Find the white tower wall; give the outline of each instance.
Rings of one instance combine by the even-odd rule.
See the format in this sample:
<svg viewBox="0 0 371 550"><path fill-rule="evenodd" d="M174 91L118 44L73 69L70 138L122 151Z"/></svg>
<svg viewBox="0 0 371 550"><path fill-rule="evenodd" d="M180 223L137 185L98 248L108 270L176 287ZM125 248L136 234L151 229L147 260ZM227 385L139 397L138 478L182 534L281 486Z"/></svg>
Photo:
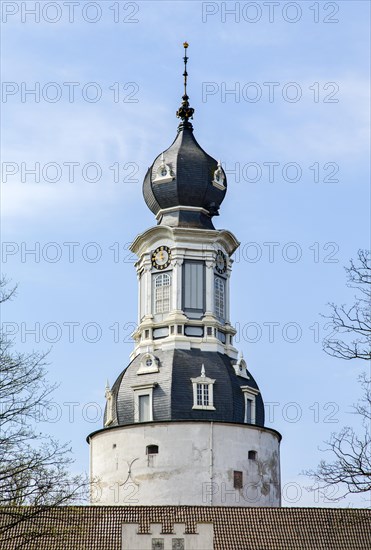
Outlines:
<svg viewBox="0 0 371 550"><path fill-rule="evenodd" d="M91 503L98 505L204 505L227 506L280 506L280 493L279 434L272 430L251 425L205 422L163 422L118 427L97 432L90 437L91 457L91 478L95 483ZM146 454L148 445L158 445L158 454ZM249 450L256 453L255 458L249 458ZM235 489L236 482L243 486Z"/></svg>

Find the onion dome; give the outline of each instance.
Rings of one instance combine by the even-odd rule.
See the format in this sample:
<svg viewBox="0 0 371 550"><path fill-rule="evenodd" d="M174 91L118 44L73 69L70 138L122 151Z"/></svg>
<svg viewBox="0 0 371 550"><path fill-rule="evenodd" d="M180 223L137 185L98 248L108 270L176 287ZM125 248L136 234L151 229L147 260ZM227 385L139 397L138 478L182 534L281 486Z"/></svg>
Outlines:
<svg viewBox="0 0 371 550"><path fill-rule="evenodd" d="M204 151L197 142L193 134L193 127L189 120L193 118L194 109L190 106L187 91L187 59L186 52L189 44L184 43L185 52L184 61L184 92L181 105L176 114L182 120L178 127L177 136L169 148L159 154L145 176L143 186L143 193L146 204L155 215L160 225L214 229L211 218L216 215L225 196L227 187L227 181L225 173L219 162Z"/></svg>

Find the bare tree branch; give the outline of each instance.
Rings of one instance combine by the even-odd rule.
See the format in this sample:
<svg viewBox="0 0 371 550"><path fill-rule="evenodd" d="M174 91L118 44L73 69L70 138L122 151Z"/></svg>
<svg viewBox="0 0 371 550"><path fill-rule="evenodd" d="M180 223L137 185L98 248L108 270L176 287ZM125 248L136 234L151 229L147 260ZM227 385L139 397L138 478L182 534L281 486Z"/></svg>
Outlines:
<svg viewBox="0 0 371 550"><path fill-rule="evenodd" d="M325 495L328 500L340 500L350 494L359 493L365 493L371 491L371 435L370 430L371 408L371 382L364 373L360 378L361 385L364 391L362 398L353 406L354 413L361 417L364 430L362 435L358 435L352 427L345 427L338 433L332 433L330 440L326 442L325 452L330 452L335 457L331 463L321 460L316 470L309 470L302 473L306 475L312 477L318 485L309 489L314 490L319 489L321 493ZM338 486L340 490L336 497L329 497L327 490L333 486Z"/></svg>
<svg viewBox="0 0 371 550"><path fill-rule="evenodd" d="M348 360L355 359L371 360L371 256L370 251L359 249L357 262L350 260L350 267L345 268L348 281L346 286L356 289L355 302L350 308L344 305L339 306L333 303L328 304L331 309L330 315L324 315L325 318L329 319L332 325L333 331L331 335L323 341L323 348L325 352L334 357Z"/></svg>
<svg viewBox="0 0 371 550"><path fill-rule="evenodd" d="M6 335L0 332L0 503L2 514L7 510L8 520L5 526L0 531L0 543L12 536L12 529L21 522L25 523L19 543L19 549L32 538L39 538L43 533L35 531L32 520L39 513L44 513L46 507L78 503L86 499L88 484L86 476L70 474L70 468L73 463L71 449L68 444L61 444L53 437L40 431L40 423L44 419L44 414L51 405L51 396L57 385L48 383L46 377L47 353L19 353L15 351L13 342L8 339ZM15 288L9 291L5 290L7 282L4 278L0 280L0 303L11 299L15 294Z"/></svg>

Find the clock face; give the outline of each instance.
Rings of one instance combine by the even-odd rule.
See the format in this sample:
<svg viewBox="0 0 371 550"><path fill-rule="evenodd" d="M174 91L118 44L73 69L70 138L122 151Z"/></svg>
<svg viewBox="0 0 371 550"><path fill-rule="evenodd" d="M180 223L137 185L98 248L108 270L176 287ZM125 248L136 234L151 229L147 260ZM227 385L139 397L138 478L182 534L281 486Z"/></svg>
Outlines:
<svg viewBox="0 0 371 550"><path fill-rule="evenodd" d="M219 250L216 255L216 266L215 268L218 273L222 274L226 272L227 268L227 260L225 254L221 251Z"/></svg>
<svg viewBox="0 0 371 550"><path fill-rule="evenodd" d="M152 262L152 266L155 268L160 270L164 269L168 267L171 261L171 253L170 249L166 246L160 246L153 251L151 260Z"/></svg>

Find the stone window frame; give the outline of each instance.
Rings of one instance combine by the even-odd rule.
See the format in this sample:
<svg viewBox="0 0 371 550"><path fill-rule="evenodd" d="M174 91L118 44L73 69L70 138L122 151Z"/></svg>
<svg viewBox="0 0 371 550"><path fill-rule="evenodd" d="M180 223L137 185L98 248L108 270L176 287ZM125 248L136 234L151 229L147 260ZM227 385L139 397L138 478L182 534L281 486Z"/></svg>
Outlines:
<svg viewBox="0 0 371 550"><path fill-rule="evenodd" d="M137 375L140 375L154 373L159 372L159 361L157 357L152 353L148 351L144 354L137 372Z"/></svg>
<svg viewBox="0 0 371 550"><path fill-rule="evenodd" d="M157 385L157 381L152 383L140 384L132 386L134 393L134 423L149 422L153 422L153 390ZM144 395L149 395L149 420L144 421L139 419L139 397Z"/></svg>
<svg viewBox="0 0 371 550"><path fill-rule="evenodd" d="M216 317L223 322L225 321L226 305L226 279L215 274L214 279L214 309ZM219 288L216 286L219 285Z"/></svg>
<svg viewBox="0 0 371 550"><path fill-rule="evenodd" d="M193 405L192 409L205 410L216 410L214 404L213 386L216 380L206 377L204 365L202 365L201 374L199 377L190 379L192 383L193 387ZM198 397L198 386L200 385L207 386L208 390L208 405L199 405L197 395Z"/></svg>
<svg viewBox="0 0 371 550"><path fill-rule="evenodd" d="M154 315L161 315L169 313L171 310L171 303L172 281L171 272L171 271L153 274L153 309ZM167 278L170 284L162 284L157 287L157 280L164 280ZM160 289L162 290L162 296L160 300L157 298L157 294ZM164 289L168 289L168 298L164 298ZM164 302L168 300L168 309L164 309ZM161 311L157 310L159 302L162 304Z"/></svg>
<svg viewBox="0 0 371 550"><path fill-rule="evenodd" d="M247 401L249 400L251 403L251 422L248 424L256 424L256 396L259 395L260 391L254 388L247 386L241 386L241 389L244 395L244 402L245 406L244 413L244 423L248 423L247 420Z"/></svg>

